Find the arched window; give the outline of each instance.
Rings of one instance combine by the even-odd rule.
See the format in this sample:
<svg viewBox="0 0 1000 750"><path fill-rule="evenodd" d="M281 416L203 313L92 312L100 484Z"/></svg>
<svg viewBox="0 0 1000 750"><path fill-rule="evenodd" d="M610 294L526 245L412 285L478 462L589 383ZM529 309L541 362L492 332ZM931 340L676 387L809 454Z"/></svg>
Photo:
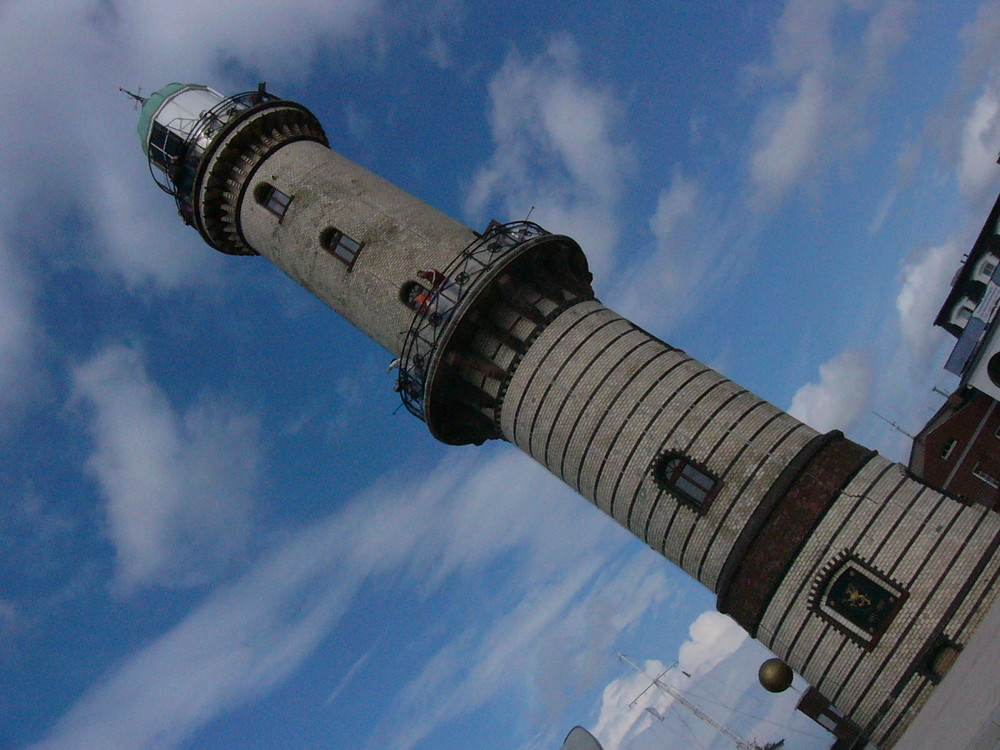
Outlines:
<svg viewBox="0 0 1000 750"><path fill-rule="evenodd" d="M328 227L321 232L319 240L322 247L333 256L348 266L348 270L352 269L355 260L363 245L334 227Z"/></svg>
<svg viewBox="0 0 1000 750"><path fill-rule="evenodd" d="M429 306L431 299L431 293L428 289L418 282L414 281L409 281L402 286L400 293L400 301L408 307L416 311L426 312Z"/></svg>
<svg viewBox="0 0 1000 750"><path fill-rule="evenodd" d="M290 204L292 197L284 193L269 183L263 182L258 184L254 191L254 197L256 202L278 217L279 221L283 218Z"/></svg>
<svg viewBox="0 0 1000 750"><path fill-rule="evenodd" d="M720 480L703 467L693 463L684 455L677 453L667 453L657 459L653 469L653 478L661 488L669 492L679 500L701 512L705 511L722 484Z"/></svg>

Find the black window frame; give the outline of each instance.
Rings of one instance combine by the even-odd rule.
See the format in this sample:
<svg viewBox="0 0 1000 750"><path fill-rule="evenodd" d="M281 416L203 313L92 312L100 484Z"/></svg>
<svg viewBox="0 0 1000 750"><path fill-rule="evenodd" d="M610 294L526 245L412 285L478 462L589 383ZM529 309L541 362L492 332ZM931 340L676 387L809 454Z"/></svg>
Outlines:
<svg viewBox="0 0 1000 750"><path fill-rule="evenodd" d="M409 280L401 286L399 296L400 302L410 309L416 312L427 312L429 307L432 291L419 281ZM425 296L423 302L418 302L416 298L422 294Z"/></svg>
<svg viewBox="0 0 1000 750"><path fill-rule="evenodd" d="M254 197L256 202L278 218L279 223L283 220L294 197L285 193L272 184L267 182L261 182L254 190Z"/></svg>
<svg viewBox="0 0 1000 750"><path fill-rule="evenodd" d="M948 461L958 443L958 438L949 438L942 443L941 456L942 460Z"/></svg>
<svg viewBox="0 0 1000 750"><path fill-rule="evenodd" d="M653 477L658 486L669 493L683 504L696 510L700 513L704 513L718 494L723 484L722 480L703 465L692 460L683 453L672 451L659 456L653 464Z"/></svg>
<svg viewBox="0 0 1000 750"><path fill-rule="evenodd" d="M165 170L169 170L179 159L186 140L169 128L154 120L152 124L149 141L149 158Z"/></svg>
<svg viewBox="0 0 1000 750"><path fill-rule="evenodd" d="M358 256L365 246L365 242L359 242L335 227L327 227L320 235L320 244L326 252L347 266L348 271L352 270Z"/></svg>

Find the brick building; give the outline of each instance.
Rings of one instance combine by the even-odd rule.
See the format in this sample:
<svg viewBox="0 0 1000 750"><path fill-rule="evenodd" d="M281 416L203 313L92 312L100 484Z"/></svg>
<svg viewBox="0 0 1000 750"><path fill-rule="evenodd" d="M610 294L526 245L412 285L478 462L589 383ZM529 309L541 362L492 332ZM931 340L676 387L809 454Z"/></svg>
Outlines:
<svg viewBox="0 0 1000 750"><path fill-rule="evenodd" d="M915 438L910 456L909 467L917 477L969 503L979 503L1000 512L1000 408L997 401L973 388L961 388L951 395Z"/></svg>

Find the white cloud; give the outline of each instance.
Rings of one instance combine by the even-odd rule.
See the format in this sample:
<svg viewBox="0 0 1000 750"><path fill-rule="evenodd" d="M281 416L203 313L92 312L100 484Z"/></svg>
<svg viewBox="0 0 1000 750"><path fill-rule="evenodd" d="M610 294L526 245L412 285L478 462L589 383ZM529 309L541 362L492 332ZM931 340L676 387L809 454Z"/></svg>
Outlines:
<svg viewBox="0 0 1000 750"><path fill-rule="evenodd" d="M491 110L490 123L495 149L489 163L477 171L468 190L466 212L479 216L497 202L505 220L521 218L534 206L533 218L552 231L570 231L584 246L597 276L610 268L611 253L619 231L615 210L632 158L630 148L616 135L619 105L614 95L583 78L580 49L569 37L556 37L537 58L527 61L513 52L490 83Z"/></svg>
<svg viewBox="0 0 1000 750"><path fill-rule="evenodd" d="M949 242L928 249L915 259L903 266L901 287L896 299L902 342L910 360L919 368L926 368L935 343L940 340L942 332L934 327L933 323L941 306L949 291L950 280L959 266L960 251L956 243Z"/></svg>
<svg viewBox="0 0 1000 750"><path fill-rule="evenodd" d="M89 407L93 451L87 462L87 470L97 481L103 496L108 532L115 547L118 580L125 588L143 585L188 586L210 579L243 550L249 536L259 460L259 428L255 420L223 404L204 401L179 414L147 374L138 351L113 345L73 371L73 398Z"/></svg>
<svg viewBox="0 0 1000 750"><path fill-rule="evenodd" d="M624 530L615 539L612 522L596 511L580 517L579 499L555 480L542 482L543 471L509 448L490 458L448 459L418 476L401 476L368 489L335 512L285 537L279 548L261 558L244 577L217 590L178 625L113 668L71 707L36 748L165 748L179 746L202 725L237 705L257 698L291 675L335 628L359 588L402 579L404 588L414 591L418 581L432 581L419 594L423 602L456 573L490 574L494 611L452 622L442 634L406 632L406 639L441 637L443 646L382 710L384 719L376 735L400 748L455 716L488 704L503 690L531 691L538 706L559 709L568 691L582 691L603 673L601 650L671 590L664 561L646 549L638 556L623 554ZM512 486L514 460L534 492ZM505 508L491 515L482 515L491 505Z"/></svg>
<svg viewBox="0 0 1000 750"><path fill-rule="evenodd" d="M31 284L18 259L12 255L0 240L0 408L4 411L24 400L36 384L31 371L36 355L35 347L41 336L33 307Z"/></svg>
<svg viewBox="0 0 1000 750"><path fill-rule="evenodd" d="M644 710L650 705L662 714L673 700L656 690L646 692L646 698L638 708L630 704L649 687L652 679L662 674L667 666L658 660L646 660L642 665L643 672L632 671L608 683L602 694L602 702L597 722L592 732L601 742L605 750L616 750L621 747L629 747L625 740L643 733L654 721L653 716Z"/></svg>
<svg viewBox="0 0 1000 750"><path fill-rule="evenodd" d="M748 637L747 633L729 617L716 611L708 611L701 614L689 627L689 639L682 644L679 653L679 667L694 677L707 673L722 661L736 651Z"/></svg>
<svg viewBox="0 0 1000 750"><path fill-rule="evenodd" d="M660 193L648 225L655 241L651 252L644 254L631 246L632 256L608 278L609 291L602 295L615 310L639 325L666 336L674 325L684 319L692 320L704 296L709 296L739 277L752 257L761 222L739 202L733 201L719 190L709 191L703 181L691 176L678 165L671 172L668 185Z"/></svg>
<svg viewBox="0 0 1000 750"><path fill-rule="evenodd" d="M794 709L804 683L797 677L799 687L777 695L766 692L758 683L757 672L759 665L772 655L733 623L723 623L724 616L714 612L707 612L692 625L692 638L682 646L679 668L668 669L662 661L650 660L641 663L642 673L631 671L609 683L603 692L599 716L592 732L607 750L657 750L683 739L685 746L712 748L730 748L734 744L717 729L721 727L746 741L753 740L760 744L784 738L790 747L817 750L830 748L831 736ZM710 718L711 724L699 718L672 694L681 696ZM685 676L684 649L695 656L695 671ZM661 686L653 685L653 679L660 677Z"/></svg>
<svg viewBox="0 0 1000 750"><path fill-rule="evenodd" d="M650 688L654 678L663 675L663 683L676 687L682 692L696 686L698 681L735 653L748 638L748 634L730 618L716 611L706 611L693 621L689 630L689 637L680 647L676 669L668 671L666 666L658 660L647 660L642 665L642 672L633 671L609 683L603 691L601 709L593 732L602 742L606 750L639 747L655 747L662 738L658 733L650 732L667 712L674 700L668 689ZM713 694L713 702L726 703L728 695ZM700 726L699 721L689 714L690 722Z"/></svg>
<svg viewBox="0 0 1000 750"><path fill-rule="evenodd" d="M0 168L5 176L5 195L0 210L0 237L16 228L20 235L39 240L40 250L71 266L96 268L120 277L131 288L146 285L163 289L203 282L218 259L173 215L170 200L156 189L147 174L135 133L135 115L117 87L142 87L146 93L174 79L211 83L223 89L248 87L245 70L263 70L284 79L304 77L321 50L355 43L377 24L383 10L380 0L290 0L279 5L259 1L142 3L134 0L52 0L45 3L6 3L0 34L0 67L6 72L0 86L4 100L18 105L0 110ZM84 229L71 247L60 241L47 241L52 222L68 215Z"/></svg>
<svg viewBox="0 0 1000 750"><path fill-rule="evenodd" d="M996 90L988 86L972 106L962 125L957 170L958 185L963 194L970 196L976 196L984 193L996 183L998 171L997 163L997 155L1000 150L1000 101Z"/></svg>
<svg viewBox="0 0 1000 750"><path fill-rule="evenodd" d="M758 194L758 199L769 202L785 194L819 158L824 119L829 109L829 95L819 75L813 71L800 77L795 93L787 101L772 106L771 110L764 114L758 124L761 143L751 156L750 171L751 181Z"/></svg>
<svg viewBox="0 0 1000 750"><path fill-rule="evenodd" d="M803 386L795 393L788 411L793 416L822 432L837 428L846 429L861 415L867 402L871 388L872 371L871 364L865 355L855 350L848 350L820 366L819 371L820 379L818 383L809 383Z"/></svg>
<svg viewBox="0 0 1000 750"><path fill-rule="evenodd" d="M657 241L657 245L662 247L668 243L681 223L690 218L696 211L700 191L699 186L679 172L675 171L668 189L661 192L658 198L657 207L653 216L650 220L650 226Z"/></svg>
<svg viewBox="0 0 1000 750"><path fill-rule="evenodd" d="M612 285L609 301L617 311L640 325L655 326L661 331L687 307L689 294L698 289L707 265L721 248L723 231L704 232L705 225L721 226L707 217L709 213L701 185L677 167L672 172L669 185L659 193L655 212L648 222L655 241L653 252L644 259L632 258L630 263L609 279Z"/></svg>
<svg viewBox="0 0 1000 750"><path fill-rule="evenodd" d="M894 0L864 5L839 2L817 3L806 0L788 0L773 30L771 59L766 64L749 66L746 73L764 89L763 104L755 125L755 145L749 156L748 165L754 208L770 208L781 198L831 164L846 151L862 147L866 141L865 127L873 95L886 84L890 59L905 42L915 5L908 0ZM860 18L865 30L852 49L844 39L858 39L857 35L839 34L840 25L857 23Z"/></svg>

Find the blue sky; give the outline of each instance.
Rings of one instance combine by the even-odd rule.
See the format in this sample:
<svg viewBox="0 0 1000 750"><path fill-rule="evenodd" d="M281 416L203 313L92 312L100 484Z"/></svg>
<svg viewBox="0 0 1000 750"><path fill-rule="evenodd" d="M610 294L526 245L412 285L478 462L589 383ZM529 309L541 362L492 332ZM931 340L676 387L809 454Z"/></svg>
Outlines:
<svg viewBox="0 0 1000 750"><path fill-rule="evenodd" d="M906 438L872 415L876 410L915 433L941 401L930 389L957 385L941 368L950 342L930 326L951 276L981 226L1000 184L1000 3L881 0L619 4L613 14L599 4L260 0L200 2L9 0L0 14L0 488L0 748L553 748L575 723L590 727L610 750L712 742L656 697L664 722L630 703L646 685L613 655L616 648L655 670L676 661L693 676L686 688L738 732L805 748L825 747L822 732L793 718L794 690L774 700L755 685L764 652L712 609L713 598L510 446L441 447L399 405L385 370L391 357L260 259L226 258L205 247L150 178L134 132L137 114L117 86L153 91L171 80L202 82L229 94L254 88L258 80L317 113L335 149L471 226L525 217L577 239L589 255L601 300L819 429L838 429L896 459L906 458Z"/></svg>

